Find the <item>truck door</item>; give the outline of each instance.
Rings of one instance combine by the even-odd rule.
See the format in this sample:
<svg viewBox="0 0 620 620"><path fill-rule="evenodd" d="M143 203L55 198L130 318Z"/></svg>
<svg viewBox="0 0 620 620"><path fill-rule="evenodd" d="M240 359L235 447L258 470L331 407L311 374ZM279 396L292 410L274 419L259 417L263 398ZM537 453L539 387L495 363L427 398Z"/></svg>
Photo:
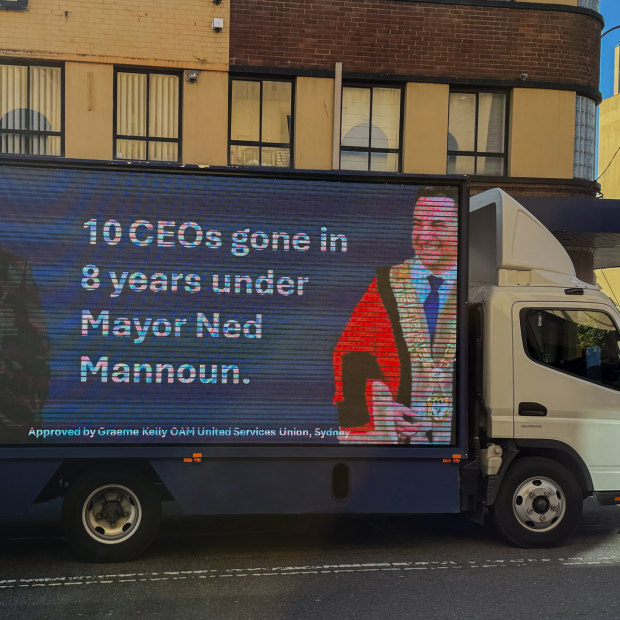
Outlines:
<svg viewBox="0 0 620 620"><path fill-rule="evenodd" d="M514 437L521 439L554 440L570 445L581 457L590 471L595 490L610 490L620 488L620 354L618 327L605 306L580 306L576 304L530 304L520 303L513 306L514 396Z"/></svg>

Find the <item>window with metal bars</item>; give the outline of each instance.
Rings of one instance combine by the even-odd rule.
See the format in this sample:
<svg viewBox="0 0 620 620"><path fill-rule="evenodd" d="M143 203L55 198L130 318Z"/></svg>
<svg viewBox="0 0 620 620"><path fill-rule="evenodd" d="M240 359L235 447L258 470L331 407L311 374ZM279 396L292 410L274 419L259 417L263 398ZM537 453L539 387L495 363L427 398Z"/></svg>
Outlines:
<svg viewBox="0 0 620 620"><path fill-rule="evenodd" d="M64 156L63 67L32 63L11 62L0 64L0 154L20 154L48 156Z"/></svg>
<svg viewBox="0 0 620 620"><path fill-rule="evenodd" d="M180 76L174 73L135 71L131 70L117 69L115 75L115 100L116 104L114 146L115 159L132 160L177 162L181 160Z"/></svg>

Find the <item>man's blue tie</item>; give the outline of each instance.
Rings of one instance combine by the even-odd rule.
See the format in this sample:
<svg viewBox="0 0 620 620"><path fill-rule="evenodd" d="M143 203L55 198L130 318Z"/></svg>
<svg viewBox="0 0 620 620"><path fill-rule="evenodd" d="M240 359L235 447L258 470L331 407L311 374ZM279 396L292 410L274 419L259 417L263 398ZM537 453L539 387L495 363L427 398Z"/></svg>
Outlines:
<svg viewBox="0 0 620 620"><path fill-rule="evenodd" d="M431 343L431 347L434 342L435 333L439 308L439 289L443 282L443 278L432 275L427 276L430 287L430 291L424 303L424 309Z"/></svg>

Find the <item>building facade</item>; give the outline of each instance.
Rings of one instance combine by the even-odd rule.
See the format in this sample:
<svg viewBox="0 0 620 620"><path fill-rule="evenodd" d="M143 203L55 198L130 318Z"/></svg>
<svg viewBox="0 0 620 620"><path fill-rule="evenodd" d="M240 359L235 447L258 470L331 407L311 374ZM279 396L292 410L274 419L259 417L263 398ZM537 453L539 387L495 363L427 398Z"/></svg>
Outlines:
<svg viewBox="0 0 620 620"><path fill-rule="evenodd" d="M601 17L595 0L281 0L272 3L259 0L133 0L0 0L0 152L4 155L216 165L275 166L302 169L344 169L430 174L471 174L473 192L498 185L518 196L595 196L599 188L594 181L595 109L601 98L598 88Z"/></svg>
<svg viewBox="0 0 620 620"><path fill-rule="evenodd" d="M598 180L600 184L602 196L606 199L616 200L620 199L620 159L619 155L620 139L620 46L616 46L614 56L614 83L613 96L603 100L599 110L598 173ZM620 268L616 268L596 270L596 281L620 308Z"/></svg>
<svg viewBox="0 0 620 620"><path fill-rule="evenodd" d="M599 172L601 191L605 198L620 199L620 162L617 151L620 144L620 45L615 47L614 62L614 85L613 96L602 101L599 112L599 141L598 148Z"/></svg>

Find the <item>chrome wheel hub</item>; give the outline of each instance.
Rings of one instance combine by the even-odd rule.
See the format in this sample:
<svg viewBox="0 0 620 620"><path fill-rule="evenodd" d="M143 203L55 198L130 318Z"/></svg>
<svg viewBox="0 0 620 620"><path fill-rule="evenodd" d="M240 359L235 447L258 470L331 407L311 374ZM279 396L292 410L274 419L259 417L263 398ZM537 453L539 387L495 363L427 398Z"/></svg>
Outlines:
<svg viewBox="0 0 620 620"><path fill-rule="evenodd" d="M97 489L90 494L84 503L82 513L82 521L88 535L98 542L105 544L115 544L124 542L136 533L142 518L142 508L138 498L129 488L119 485L105 485Z"/></svg>
<svg viewBox="0 0 620 620"><path fill-rule="evenodd" d="M560 523L565 513L566 505L564 494L560 486L552 480L543 476L526 479L516 490L513 499L513 510L517 519L522 526L531 531L541 532L551 530Z"/></svg>

